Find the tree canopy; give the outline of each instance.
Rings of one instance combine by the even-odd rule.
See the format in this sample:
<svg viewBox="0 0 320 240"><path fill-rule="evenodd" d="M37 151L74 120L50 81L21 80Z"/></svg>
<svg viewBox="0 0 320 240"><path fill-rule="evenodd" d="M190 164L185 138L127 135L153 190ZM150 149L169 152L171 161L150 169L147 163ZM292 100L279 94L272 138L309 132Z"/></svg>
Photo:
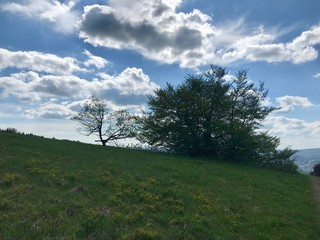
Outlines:
<svg viewBox="0 0 320 240"><path fill-rule="evenodd" d="M102 100L98 98L93 97L85 103L83 109L75 115L72 119L79 122L80 126L78 129L79 132L87 136L94 134L98 136L100 140L95 140L102 143L102 145L106 145L107 142L114 141L121 139L130 138L135 136L135 121L132 115L126 110L121 110L112 112L107 108L107 104Z"/></svg>
<svg viewBox="0 0 320 240"><path fill-rule="evenodd" d="M262 82L257 86L247 78L247 70L240 70L231 78L225 68L211 65L211 70L200 75L188 75L183 83L177 86L168 83L164 88L156 90L154 95L149 95L147 104L149 109L140 120L141 128L139 139L153 146L177 153L199 156L206 156L223 158L227 160L240 162L255 161L259 160L261 164L272 159L278 158L280 152L276 149L280 143L279 139L259 130L263 120L276 108L266 104L268 91Z"/></svg>

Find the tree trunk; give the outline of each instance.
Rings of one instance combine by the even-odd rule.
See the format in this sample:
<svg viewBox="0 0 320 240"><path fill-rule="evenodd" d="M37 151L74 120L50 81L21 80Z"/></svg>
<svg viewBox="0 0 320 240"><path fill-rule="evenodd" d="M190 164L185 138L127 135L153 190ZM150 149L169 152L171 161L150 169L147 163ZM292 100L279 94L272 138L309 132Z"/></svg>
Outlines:
<svg viewBox="0 0 320 240"><path fill-rule="evenodd" d="M102 136L102 129L100 126L99 131L99 137L101 142L103 146L106 146L107 140L104 140Z"/></svg>

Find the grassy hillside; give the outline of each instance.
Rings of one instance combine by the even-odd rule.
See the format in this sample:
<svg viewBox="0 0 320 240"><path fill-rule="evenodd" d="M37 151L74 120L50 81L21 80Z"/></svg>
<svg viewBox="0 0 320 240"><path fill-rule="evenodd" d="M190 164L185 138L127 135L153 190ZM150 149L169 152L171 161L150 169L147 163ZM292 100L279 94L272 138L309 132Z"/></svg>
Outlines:
<svg viewBox="0 0 320 240"><path fill-rule="evenodd" d="M169 155L117 148L88 145L76 142L52 140L39 137L0 132L0 239L229 239L320 239L320 225L308 178L304 175L295 175L221 163L186 158Z"/></svg>

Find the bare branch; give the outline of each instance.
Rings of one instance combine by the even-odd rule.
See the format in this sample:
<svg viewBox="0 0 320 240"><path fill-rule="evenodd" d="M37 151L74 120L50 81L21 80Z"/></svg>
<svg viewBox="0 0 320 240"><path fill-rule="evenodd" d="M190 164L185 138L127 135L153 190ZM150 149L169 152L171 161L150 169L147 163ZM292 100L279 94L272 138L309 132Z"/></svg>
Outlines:
<svg viewBox="0 0 320 240"><path fill-rule="evenodd" d="M105 146L107 142L132 137L135 135L134 120L131 114L127 111L123 110L112 112L109 111L105 102L98 98L93 97L88 101L86 102L82 110L76 115L71 119L78 122L82 126L77 129L81 134L88 136L92 134L96 134L100 138L95 142L100 142Z"/></svg>

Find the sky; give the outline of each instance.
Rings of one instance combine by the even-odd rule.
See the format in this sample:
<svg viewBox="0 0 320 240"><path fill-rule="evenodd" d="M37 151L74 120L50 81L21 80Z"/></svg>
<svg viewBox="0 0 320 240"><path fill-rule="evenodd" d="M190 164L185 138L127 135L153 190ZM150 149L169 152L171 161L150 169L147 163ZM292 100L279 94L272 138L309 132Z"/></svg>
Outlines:
<svg viewBox="0 0 320 240"><path fill-rule="evenodd" d="M282 108L269 115L261 128L282 139L280 147L290 146L295 149L320 148L320 13L320 0L289 0L285 1L271 0L136 0L0 0L0 128L14 127L20 131L48 137L93 142L95 138L82 136L76 131L77 123L70 120L92 95L105 100L111 110L127 109L131 112L138 113L146 109L147 95L169 83L176 85L181 83L188 74L198 74L209 69L211 63L227 68L231 77L237 70L247 69L250 80L256 83L263 82L269 91L267 104Z"/></svg>

